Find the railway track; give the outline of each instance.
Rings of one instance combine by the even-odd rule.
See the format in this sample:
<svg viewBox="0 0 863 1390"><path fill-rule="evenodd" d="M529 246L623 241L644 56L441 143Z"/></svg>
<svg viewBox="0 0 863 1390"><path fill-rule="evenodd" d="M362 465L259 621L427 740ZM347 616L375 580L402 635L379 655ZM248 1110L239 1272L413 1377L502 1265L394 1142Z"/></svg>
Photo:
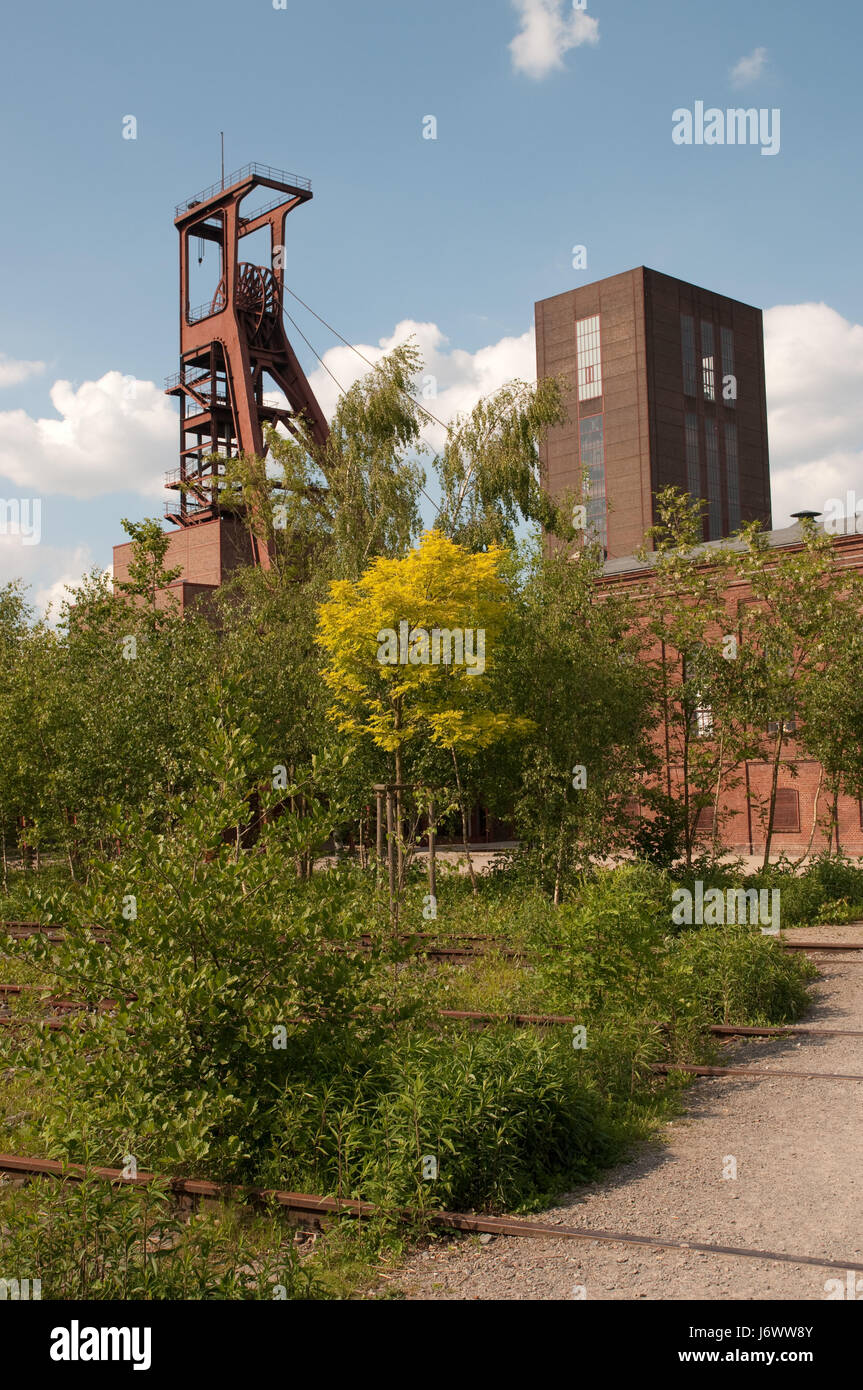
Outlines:
<svg viewBox="0 0 863 1390"><path fill-rule="evenodd" d="M331 942L336 947L359 946L363 951L395 941L403 945L417 943L414 954L435 958L458 959L480 958L487 955L495 955L515 959L529 959L525 952L492 935L458 935L444 941L427 933L402 933L395 938L376 939L369 933L364 933L352 940ZM62 941L66 935L66 928L61 924L43 924L36 922L9 921L0 923L0 936L6 934L17 941L43 934L49 941ZM863 943L824 941L791 941L782 935L780 942L782 949L790 952L863 953ZM94 941L105 943L110 940L110 931L94 925L90 930ZM556 943L545 948L563 952L565 946Z"/></svg>
<svg viewBox="0 0 863 1390"><path fill-rule="evenodd" d="M385 1216L405 1224L430 1226L455 1232L485 1234L508 1238L530 1238L604 1243L633 1247L691 1251L706 1255L762 1260L863 1273L863 1264L803 1254L713 1244L646 1234L566 1226L527 1219L417 1208L388 1209L359 1200L256 1188L238 1188L201 1179L168 1177L167 1186L175 1196L196 1201L240 1197L248 1201L273 1204L297 1222L317 1227L339 1217L366 1218ZM653 1064L651 1070L658 1075L682 1074L714 1079L863 1082L863 1074L833 1073L726 1066L703 1066L666 1062ZM708 1032L729 1043L736 1038L782 1039L795 1037L863 1039L863 1030L792 1025L759 1025L714 1024ZM51 1028L68 1027L70 1014L113 1008L114 1000L100 1000L98 1006L52 994L49 986L0 984L0 1000L37 994L54 1013L42 1023ZM440 1019L482 1026L506 1024L518 1027L571 1027L580 1023L576 1016L556 1014L495 1013L461 1010L440 1010ZM0 1155L0 1174L24 1180L49 1177L79 1182L88 1171L81 1167L20 1155ZM421 936L418 953L455 959L496 953L502 943L491 937L454 938L464 945L443 944L429 934ZM863 952L863 943L795 941L782 940L782 946L789 951L823 952L834 959L847 960L849 953ZM114 1185L146 1186L161 1179L155 1174L138 1174L136 1179L125 1178L119 1169L89 1169L90 1174ZM63 927L17 922L11 926L18 938L43 933L51 939L62 939ZM98 938L107 942L109 933L101 931Z"/></svg>
<svg viewBox="0 0 863 1390"><path fill-rule="evenodd" d="M66 1181L81 1181L88 1175L117 1186L147 1187L161 1180L175 1196L201 1200L240 1199L273 1206L292 1216L295 1221L318 1228L326 1221L341 1217L363 1218L384 1217L404 1224L430 1226L465 1233L488 1234L505 1237L566 1240L688 1251L719 1256L772 1261L863 1273L863 1265L853 1261L743 1247L735 1247L650 1235L541 1222L503 1216L499 1217L427 1208L387 1208L363 1201L252 1187L238 1187L209 1181L141 1173L130 1179L119 1169L93 1168L18 1155L0 1154L0 1172L25 1180L48 1177Z"/></svg>

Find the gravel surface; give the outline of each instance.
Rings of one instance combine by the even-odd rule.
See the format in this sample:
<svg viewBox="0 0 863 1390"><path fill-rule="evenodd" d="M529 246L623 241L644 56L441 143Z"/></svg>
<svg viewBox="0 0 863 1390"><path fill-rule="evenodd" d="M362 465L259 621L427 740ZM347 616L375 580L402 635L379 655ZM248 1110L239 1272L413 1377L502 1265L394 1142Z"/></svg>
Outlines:
<svg viewBox="0 0 863 1390"><path fill-rule="evenodd" d="M663 1127L660 1139L639 1146L633 1160L536 1217L538 1221L829 1258L863 1265L863 1081L727 1079L697 1081L685 1094L686 1115ZM846 1279L842 1271L753 1259L552 1238L469 1237L443 1240L413 1254L387 1287L411 1300L699 1299L823 1300L828 1278ZM729 1065L863 1075L863 1039L802 1037L796 1040L735 1042L727 1050ZM822 976L812 987L813 1009L803 1022L818 1027L863 1029L863 952L821 964ZM790 938L863 941L863 926L804 928L787 934ZM737 1178L722 1178L728 1156L736 1159Z"/></svg>

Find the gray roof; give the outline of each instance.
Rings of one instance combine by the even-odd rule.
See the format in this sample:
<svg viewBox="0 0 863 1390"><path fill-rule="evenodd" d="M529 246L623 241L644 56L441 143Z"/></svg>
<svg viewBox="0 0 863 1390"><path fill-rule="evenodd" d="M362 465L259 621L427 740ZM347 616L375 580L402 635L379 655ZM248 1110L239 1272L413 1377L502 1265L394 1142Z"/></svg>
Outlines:
<svg viewBox="0 0 863 1390"><path fill-rule="evenodd" d="M654 552L649 552L646 563L635 555L630 555L606 560L603 569L604 576L610 577L642 571L651 567L654 562ZM775 548L780 548L800 544L803 539L803 529L801 521L795 521L792 525L765 533L768 545ZM743 551L745 547L741 540L733 537L728 537L717 540L706 542L696 548L694 554L703 554L707 561L712 551L725 550ZM815 521L816 528L823 533L826 529L820 521Z"/></svg>

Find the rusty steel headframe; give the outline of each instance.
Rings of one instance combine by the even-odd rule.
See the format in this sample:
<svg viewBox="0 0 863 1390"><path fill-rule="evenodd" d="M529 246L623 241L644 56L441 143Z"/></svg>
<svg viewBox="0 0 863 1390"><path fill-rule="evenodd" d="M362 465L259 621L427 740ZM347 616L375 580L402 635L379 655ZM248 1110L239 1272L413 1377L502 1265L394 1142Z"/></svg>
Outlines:
<svg viewBox="0 0 863 1390"><path fill-rule="evenodd" d="M182 528L213 520L219 513L219 475L225 458L264 453L263 424L282 423L295 434L297 417L302 416L316 444L323 447L328 436L328 424L284 330L283 315L285 222L289 212L312 198L309 180L254 162L177 206L174 221L180 236L180 371L166 381L166 393L180 400L180 467L167 474L166 485L179 493L179 503L166 509L166 518ZM202 305L193 305L190 300L192 244L214 246L219 257L219 277L214 294ZM256 265L241 259L241 239L260 230L268 231L268 264ZM258 187L273 193L262 205L245 212L241 205ZM287 407L265 400L266 377L285 395ZM269 564L265 545L258 544L258 559L265 567Z"/></svg>

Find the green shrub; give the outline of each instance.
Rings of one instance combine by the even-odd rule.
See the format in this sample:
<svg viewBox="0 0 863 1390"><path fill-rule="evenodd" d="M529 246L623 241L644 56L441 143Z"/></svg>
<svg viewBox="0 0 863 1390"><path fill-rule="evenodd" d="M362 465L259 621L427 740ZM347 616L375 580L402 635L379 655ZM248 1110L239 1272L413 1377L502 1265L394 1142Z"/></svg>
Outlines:
<svg viewBox="0 0 863 1390"><path fill-rule="evenodd" d="M774 940L741 926L701 927L687 931L672 940L667 960L668 993L677 1011L713 1023L765 1024L789 1022L800 1017L810 1005L805 984L818 973L808 961L786 955Z"/></svg>
<svg viewBox="0 0 863 1390"><path fill-rule="evenodd" d="M818 857L801 873L796 873L788 862L781 862L750 881L760 887L779 887L781 891L782 922L784 927L827 924L839 921L851 921L863 917L863 868L855 866L843 857L825 854Z"/></svg>
<svg viewBox="0 0 863 1390"><path fill-rule="evenodd" d="M42 1300L263 1300L282 1296L290 1299L316 1297L313 1281L303 1270L278 1218L261 1219L248 1230L238 1210L182 1215L162 1189L115 1188L91 1176L80 1182L45 1179L5 1195L0 1206L0 1267L21 1277L40 1278Z"/></svg>
<svg viewBox="0 0 863 1390"><path fill-rule="evenodd" d="M479 1034L403 1034L365 1053L346 1036L328 1050L317 1049L295 1084L287 1083L282 1100L283 1139L266 1172L268 1181L385 1204L490 1209L527 1205L571 1182L584 1181L617 1155L604 1107L585 1073L583 1054L572 1049L570 1037L539 1038L530 1033L501 1028ZM423 1158L436 1160L437 1177L423 1177Z"/></svg>

